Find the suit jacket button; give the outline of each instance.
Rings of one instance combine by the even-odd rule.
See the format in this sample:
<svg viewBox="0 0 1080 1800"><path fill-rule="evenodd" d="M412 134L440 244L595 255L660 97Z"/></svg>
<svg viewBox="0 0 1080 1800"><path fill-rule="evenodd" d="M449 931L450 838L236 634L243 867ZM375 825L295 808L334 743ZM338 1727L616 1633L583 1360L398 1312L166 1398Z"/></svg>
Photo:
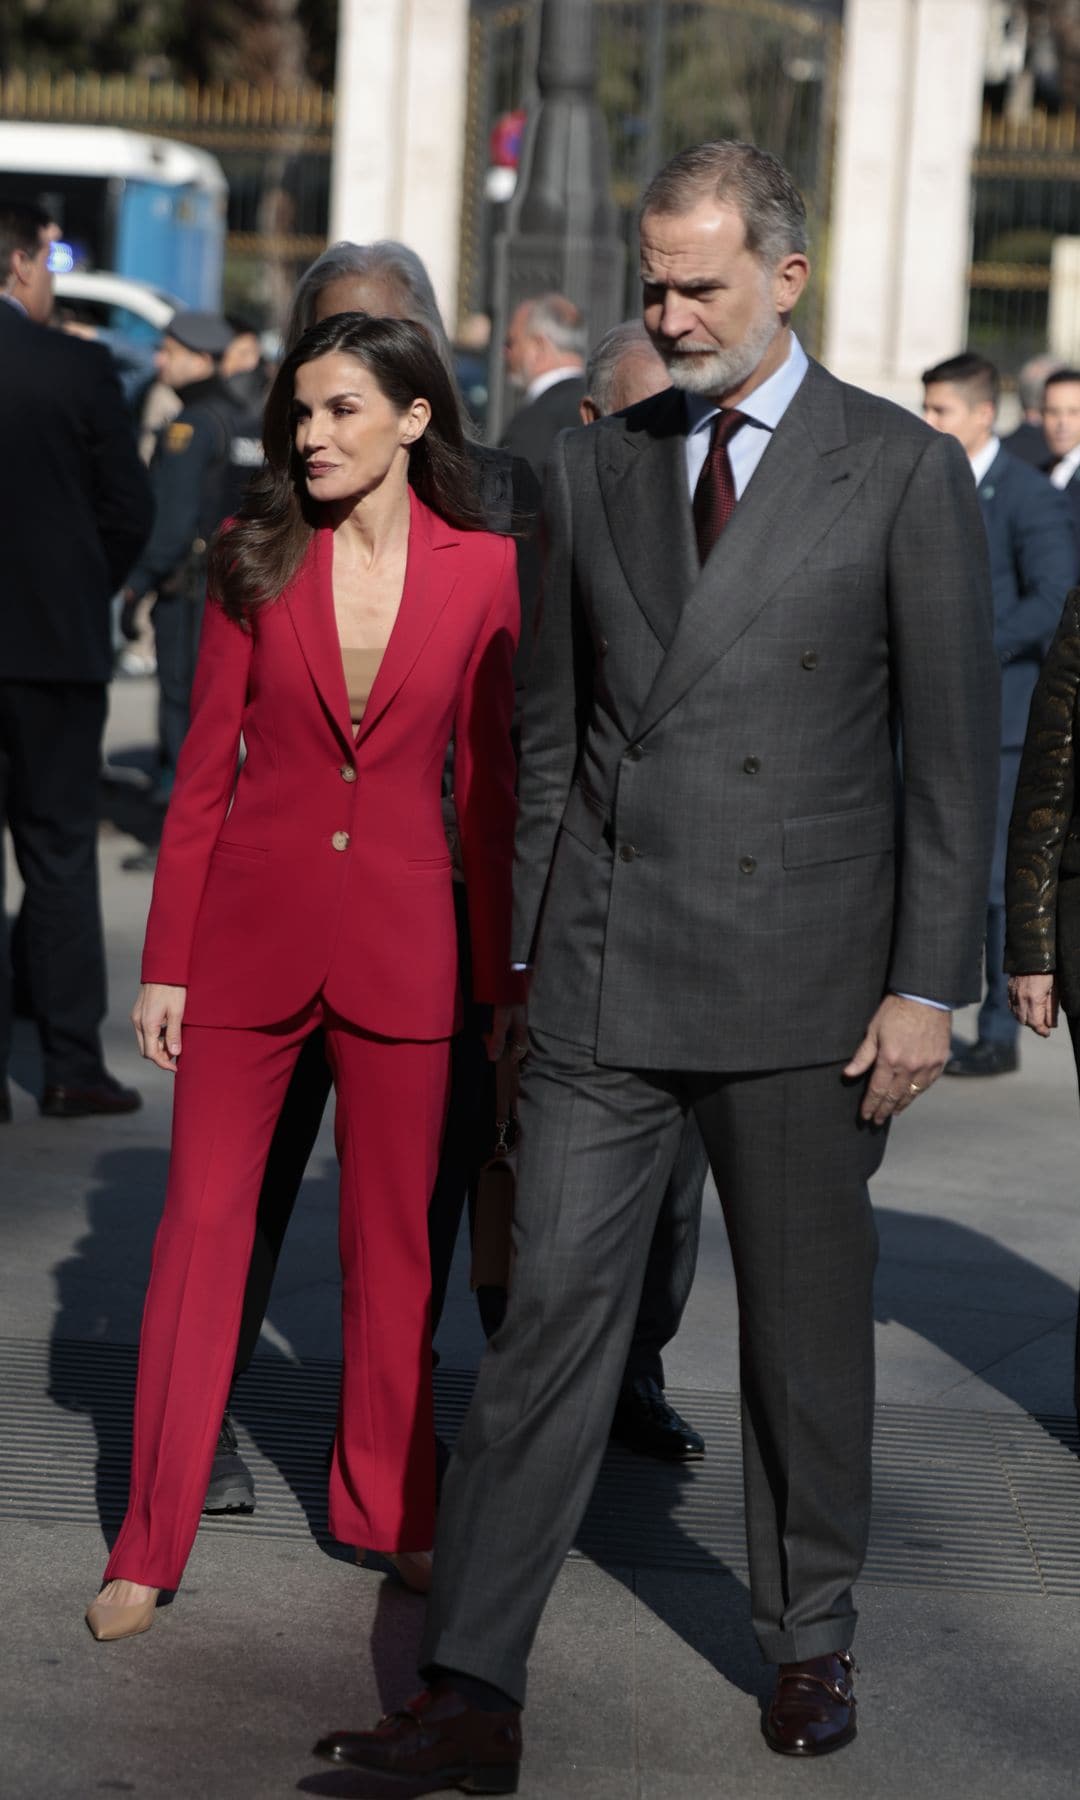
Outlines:
<svg viewBox="0 0 1080 1800"><path fill-rule="evenodd" d="M745 855L739 859L739 867L741 872L748 875L753 873L756 869L757 865L756 860L753 856Z"/></svg>
<svg viewBox="0 0 1080 1800"><path fill-rule="evenodd" d="M742 766L745 773L750 774L755 774L760 771L761 765L759 758L752 755L745 758Z"/></svg>
<svg viewBox="0 0 1080 1800"><path fill-rule="evenodd" d="M644 753L640 744L633 744L626 750L625 755L626 760L635 763L640 761Z"/></svg>
<svg viewBox="0 0 1080 1800"><path fill-rule="evenodd" d="M599 655L603 656L607 654L609 649L609 643L606 638L601 637L598 642L597 649Z"/></svg>
<svg viewBox="0 0 1080 1800"><path fill-rule="evenodd" d="M343 781L347 783L354 783L357 779L357 770L351 765L344 765L339 768L339 773Z"/></svg>
<svg viewBox="0 0 1080 1800"><path fill-rule="evenodd" d="M620 846L619 853L620 859L624 862L628 863L634 860L637 855L636 847L630 843L625 843Z"/></svg>
<svg viewBox="0 0 1080 1800"><path fill-rule="evenodd" d="M816 651L809 649L803 652L801 659L801 666L806 670L811 671L817 668L819 659Z"/></svg>
<svg viewBox="0 0 1080 1800"><path fill-rule="evenodd" d="M347 849L350 840L347 832L339 830L334 833L331 839L332 847L337 851L342 852Z"/></svg>

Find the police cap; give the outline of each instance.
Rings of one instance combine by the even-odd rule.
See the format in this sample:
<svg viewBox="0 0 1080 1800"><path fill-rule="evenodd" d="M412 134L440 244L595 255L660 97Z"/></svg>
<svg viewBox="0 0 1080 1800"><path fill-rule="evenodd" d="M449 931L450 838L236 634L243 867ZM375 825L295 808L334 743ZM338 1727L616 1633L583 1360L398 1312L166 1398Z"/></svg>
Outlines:
<svg viewBox="0 0 1080 1800"><path fill-rule="evenodd" d="M182 310L174 314L164 333L192 351L218 357L222 356L231 342L234 334L224 317L206 311Z"/></svg>

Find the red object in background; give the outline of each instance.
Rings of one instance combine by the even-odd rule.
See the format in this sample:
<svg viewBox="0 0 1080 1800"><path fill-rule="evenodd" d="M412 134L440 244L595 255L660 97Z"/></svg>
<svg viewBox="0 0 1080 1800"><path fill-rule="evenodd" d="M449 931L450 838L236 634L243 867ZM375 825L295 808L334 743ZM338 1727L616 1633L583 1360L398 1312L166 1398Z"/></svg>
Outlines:
<svg viewBox="0 0 1080 1800"><path fill-rule="evenodd" d="M518 109L498 116L489 136L489 166L517 169L519 162L526 120L526 109Z"/></svg>

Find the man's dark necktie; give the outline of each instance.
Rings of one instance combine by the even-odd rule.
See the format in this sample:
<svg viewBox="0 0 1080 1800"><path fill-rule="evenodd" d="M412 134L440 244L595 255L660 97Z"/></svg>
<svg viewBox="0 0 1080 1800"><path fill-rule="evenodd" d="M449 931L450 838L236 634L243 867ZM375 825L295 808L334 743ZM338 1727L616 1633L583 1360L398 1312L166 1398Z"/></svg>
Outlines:
<svg viewBox="0 0 1080 1800"><path fill-rule="evenodd" d="M735 509L736 495L733 474L727 446L732 436L746 421L746 416L734 409L720 411L715 423L709 450L693 495L693 511L699 558L702 566Z"/></svg>

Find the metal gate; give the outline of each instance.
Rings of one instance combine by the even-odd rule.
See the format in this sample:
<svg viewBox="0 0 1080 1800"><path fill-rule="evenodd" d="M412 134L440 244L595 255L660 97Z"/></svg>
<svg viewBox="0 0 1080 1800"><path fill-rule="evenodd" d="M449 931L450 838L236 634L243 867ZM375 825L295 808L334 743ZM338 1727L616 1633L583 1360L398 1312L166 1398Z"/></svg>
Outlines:
<svg viewBox="0 0 1080 1800"><path fill-rule="evenodd" d="M646 182L665 160L686 144L723 137L747 138L776 153L795 176L807 201L816 274L800 311L800 331L813 351L820 348L824 302L824 254L829 215L841 39L840 23L812 7L789 0L598 0L599 98L608 126L614 187L628 244L634 236L636 205ZM528 105L540 0L474 0L471 30L459 290L460 312L489 311L490 244L500 224L502 205L484 194L490 135L498 119ZM637 310L636 257L629 258L628 314Z"/></svg>

